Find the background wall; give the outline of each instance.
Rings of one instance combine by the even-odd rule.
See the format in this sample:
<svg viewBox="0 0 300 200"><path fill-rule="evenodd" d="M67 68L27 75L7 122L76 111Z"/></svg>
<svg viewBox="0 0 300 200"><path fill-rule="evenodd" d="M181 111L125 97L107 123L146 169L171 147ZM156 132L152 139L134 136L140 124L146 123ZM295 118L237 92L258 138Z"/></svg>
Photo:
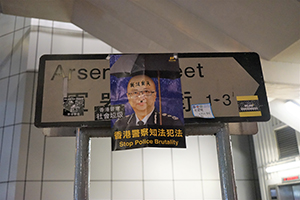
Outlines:
<svg viewBox="0 0 300 200"><path fill-rule="evenodd" d="M0 199L14 199L15 191L23 188L24 184L17 181L19 179L25 180L24 171L19 170L20 163L24 162L26 159L26 152L19 151L26 145L26 134L28 136L30 125L30 120L27 116L27 121L23 120L23 111L31 107L31 103L25 106L25 99L27 91L25 92L27 77L32 76L31 72L27 71L28 44L30 28L30 19L26 19L21 17L7 16L0 14L0 49L1 47L0 57L0 131ZM28 95L33 92L32 84L28 91Z"/></svg>
<svg viewBox="0 0 300 200"><path fill-rule="evenodd" d="M272 116L270 121L263 123L259 123L259 132L254 137L255 151L257 162L257 168L258 172L262 198L265 199L269 199L269 186L276 185L282 185L282 178L294 176L298 176L299 174L300 168L298 167L292 169L279 171L270 173L266 173L266 168L271 165L282 164L300 160L300 156L293 156L288 158L280 159L279 156L279 152L276 139L275 132L274 130L287 126L286 124L276 118ZM300 133L296 130L296 137L299 150L300 148ZM290 182L291 185L294 182Z"/></svg>
<svg viewBox="0 0 300 200"><path fill-rule="evenodd" d="M63 23L10 16L0 14L0 44L1 48L0 57L0 159L0 199L21 199L32 200L39 199L43 200L52 199L73 199L73 191L75 152L75 137L45 137L40 130L33 125L38 61L41 55L46 54L116 53L118 51L72 25ZM183 199L218 200L222 199L221 195L215 136L188 136L187 141L187 149L140 149L117 152L111 152L110 138L93 138L91 142L91 170L90 199ZM233 136L232 140L237 190L239 199L247 200L260 199L256 172L252 136Z"/></svg>

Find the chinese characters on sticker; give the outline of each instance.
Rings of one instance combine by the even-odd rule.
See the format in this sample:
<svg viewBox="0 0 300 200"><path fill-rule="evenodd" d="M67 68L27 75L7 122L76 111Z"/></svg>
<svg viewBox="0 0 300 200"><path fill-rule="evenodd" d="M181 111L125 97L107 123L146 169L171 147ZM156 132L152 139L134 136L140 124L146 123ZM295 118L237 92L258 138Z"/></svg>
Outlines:
<svg viewBox="0 0 300 200"><path fill-rule="evenodd" d="M123 104L119 105L115 105L105 106L96 106L94 107L95 115L95 120L107 120L120 118L124 117L125 113L125 109Z"/></svg>
<svg viewBox="0 0 300 200"><path fill-rule="evenodd" d="M206 103L202 104L193 104L192 107L192 111L194 116L204 118L215 118L212 112L211 106L210 103Z"/></svg>

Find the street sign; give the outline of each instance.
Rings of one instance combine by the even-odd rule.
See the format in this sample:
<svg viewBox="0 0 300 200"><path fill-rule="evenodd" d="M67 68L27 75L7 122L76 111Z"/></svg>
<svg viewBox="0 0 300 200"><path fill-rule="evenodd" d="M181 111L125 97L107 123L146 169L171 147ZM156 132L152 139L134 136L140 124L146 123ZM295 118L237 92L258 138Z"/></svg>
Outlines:
<svg viewBox="0 0 300 200"><path fill-rule="evenodd" d="M179 63L181 70L181 81L185 124L227 122L250 122L267 121L270 117L269 110L259 56L255 53L180 53L173 56L178 57ZM97 55L45 55L40 58L40 63L38 77L38 85L36 101L36 108L35 125L38 127L110 127L110 73L109 54L99 54Z"/></svg>

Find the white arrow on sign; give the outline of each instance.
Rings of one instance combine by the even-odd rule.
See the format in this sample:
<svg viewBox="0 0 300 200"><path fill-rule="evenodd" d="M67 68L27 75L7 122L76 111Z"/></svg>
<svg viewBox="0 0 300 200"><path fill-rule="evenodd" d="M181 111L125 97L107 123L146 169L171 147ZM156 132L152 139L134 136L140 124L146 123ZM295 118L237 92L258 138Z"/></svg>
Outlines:
<svg viewBox="0 0 300 200"><path fill-rule="evenodd" d="M239 117L239 110L237 101L237 97L242 96L253 96L258 88L260 86L233 57L213 57L209 58L179 58L179 63L182 70L182 75L181 79L183 92L189 92L192 97L190 100L190 104L198 104L211 103L212 112L215 117ZM187 112L185 108L184 117L187 118L193 118L192 110ZM186 74L192 67L196 72L193 77L189 77Z"/></svg>

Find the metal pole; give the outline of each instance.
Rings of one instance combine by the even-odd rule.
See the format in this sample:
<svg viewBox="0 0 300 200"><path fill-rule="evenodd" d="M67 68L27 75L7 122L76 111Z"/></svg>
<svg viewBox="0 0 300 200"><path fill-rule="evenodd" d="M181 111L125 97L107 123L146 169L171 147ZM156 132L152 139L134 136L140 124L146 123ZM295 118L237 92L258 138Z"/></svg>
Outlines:
<svg viewBox="0 0 300 200"><path fill-rule="evenodd" d="M233 168L232 155L230 137L227 125L226 125L222 127L221 128L216 134L217 150L218 154L219 170L221 183L222 197L223 200L237 200L237 194Z"/></svg>
<svg viewBox="0 0 300 200"><path fill-rule="evenodd" d="M84 132L82 132L80 128L76 128L76 145L75 166L75 170L74 191L74 200L88 200L89 198L89 181L90 183L89 177L90 155L90 138L88 134Z"/></svg>

